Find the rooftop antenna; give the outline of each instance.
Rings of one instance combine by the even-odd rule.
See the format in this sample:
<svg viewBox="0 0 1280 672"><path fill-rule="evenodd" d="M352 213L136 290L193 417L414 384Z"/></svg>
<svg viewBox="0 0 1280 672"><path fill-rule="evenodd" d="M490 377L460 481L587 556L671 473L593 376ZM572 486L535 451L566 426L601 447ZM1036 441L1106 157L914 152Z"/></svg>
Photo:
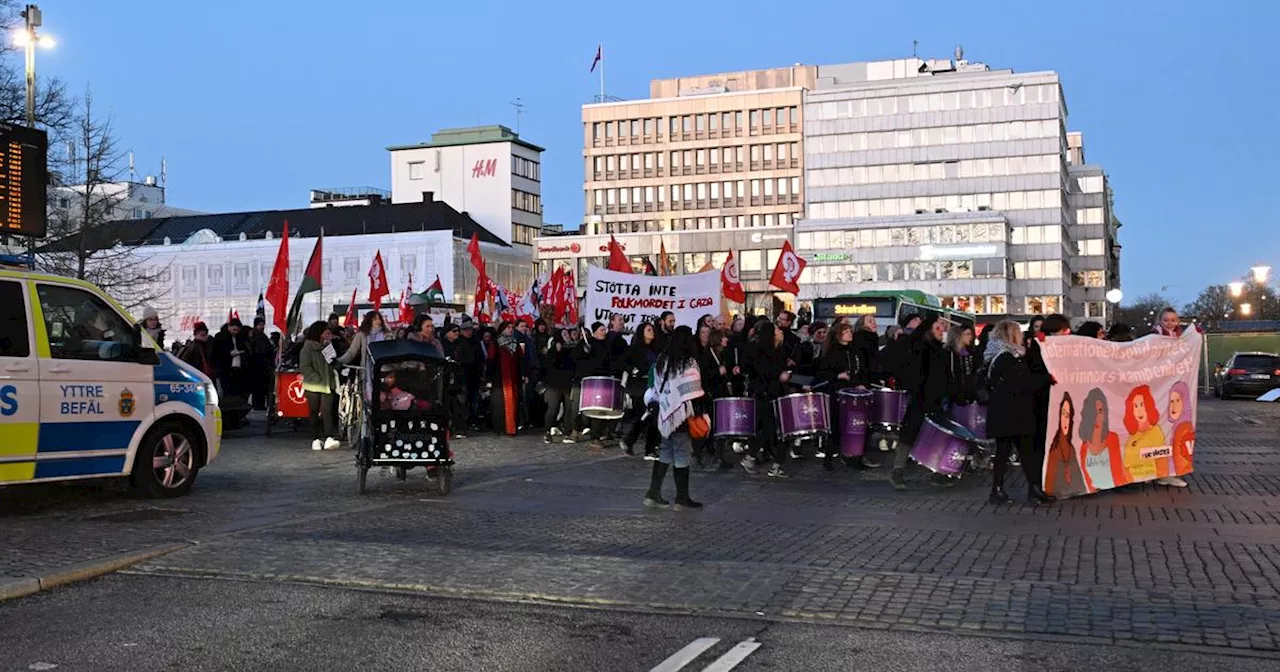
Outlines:
<svg viewBox="0 0 1280 672"><path fill-rule="evenodd" d="M515 128L517 135L519 132L523 106L522 100L520 97L516 97L510 104L516 109L516 121Z"/></svg>
<svg viewBox="0 0 1280 672"><path fill-rule="evenodd" d="M917 58L917 56L918 40L913 40L912 58Z"/></svg>
<svg viewBox="0 0 1280 672"><path fill-rule="evenodd" d="M136 182L136 174L134 156L134 154L131 150L128 155L128 162L129 182Z"/></svg>
<svg viewBox="0 0 1280 672"><path fill-rule="evenodd" d="M963 60L964 52L962 45L957 45L955 49L955 59L958 63Z"/></svg>
<svg viewBox="0 0 1280 672"><path fill-rule="evenodd" d="M162 188L165 187L167 180L167 166L166 159L162 156L160 171L160 185Z"/></svg>

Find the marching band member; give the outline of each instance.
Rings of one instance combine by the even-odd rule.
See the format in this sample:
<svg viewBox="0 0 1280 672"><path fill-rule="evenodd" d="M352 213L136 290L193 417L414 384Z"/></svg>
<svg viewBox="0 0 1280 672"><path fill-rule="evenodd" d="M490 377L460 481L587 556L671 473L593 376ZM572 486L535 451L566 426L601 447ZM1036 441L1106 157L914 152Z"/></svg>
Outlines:
<svg viewBox="0 0 1280 672"><path fill-rule="evenodd" d="M890 475L890 483L897 490L906 490L904 472L908 458L918 435L923 426L926 416L942 413L948 387L947 382L946 357L943 345L946 329L946 322L931 314L923 320L908 338L908 348L905 360L898 370L898 388L909 392L908 403L899 440L895 450L893 468Z"/></svg>
<svg viewBox="0 0 1280 672"><path fill-rule="evenodd" d="M775 478L787 478L781 466L786 457L787 449L785 443L777 439L777 421L772 402L786 394L786 388L791 376L783 350L784 334L768 321L761 320L755 327L755 335L746 349L747 370L750 393L756 400L757 433L755 439L756 457L748 456L743 459L742 466L749 474L756 474L756 463L772 454L773 462L767 476Z"/></svg>
<svg viewBox="0 0 1280 672"><path fill-rule="evenodd" d="M590 377L607 377L612 375L607 338L606 326L600 322L596 322L591 325L590 333L575 352L575 372L576 384L574 390L574 418L570 435L573 442L579 441L583 434L589 434L593 437L589 446L594 450L603 450L602 435L606 428L606 422L587 418L578 418L582 403L581 380ZM579 423L585 426L578 432Z"/></svg>
<svg viewBox="0 0 1280 672"><path fill-rule="evenodd" d="M863 368L853 344L854 338L853 328L846 323L840 323L829 329L828 342L817 365L816 382L827 384L826 391L833 400L837 399L840 390L852 388L864 390L870 382L867 371ZM859 468L876 468L880 464L865 455L849 460L848 466ZM834 456L839 450L834 446L827 449L823 467L829 470L833 469Z"/></svg>
<svg viewBox="0 0 1280 672"><path fill-rule="evenodd" d="M658 357L656 342L656 331L653 323L643 322L637 329L632 338L631 344L622 356L622 369L626 378L625 392L631 397L631 407L627 412L627 416L634 420L622 440L622 448L627 455L635 455L635 443L644 435L644 455L647 460L656 459L656 426L641 420L645 409L644 392L649 386L650 372Z"/></svg>
<svg viewBox="0 0 1280 672"><path fill-rule="evenodd" d="M884 383L884 376L881 362L878 326L874 315L864 314L859 317L853 326L853 337L852 346L859 359L860 367L870 383Z"/></svg>

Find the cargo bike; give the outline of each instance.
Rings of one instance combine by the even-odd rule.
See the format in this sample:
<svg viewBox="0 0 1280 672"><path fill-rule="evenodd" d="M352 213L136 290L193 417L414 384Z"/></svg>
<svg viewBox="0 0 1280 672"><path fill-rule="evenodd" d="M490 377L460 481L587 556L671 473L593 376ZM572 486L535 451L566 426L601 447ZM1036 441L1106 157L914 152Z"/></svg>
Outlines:
<svg viewBox="0 0 1280 672"><path fill-rule="evenodd" d="M360 436L356 444L357 489L360 494L365 493L367 474L372 467L382 467L392 469L399 480L405 480L408 471L416 467L426 470L428 487L433 486L440 495L451 492L454 462L450 444L451 430L447 395L452 388L455 364L439 356L435 350L415 341L394 340L370 343L364 357L363 386L360 407Z"/></svg>

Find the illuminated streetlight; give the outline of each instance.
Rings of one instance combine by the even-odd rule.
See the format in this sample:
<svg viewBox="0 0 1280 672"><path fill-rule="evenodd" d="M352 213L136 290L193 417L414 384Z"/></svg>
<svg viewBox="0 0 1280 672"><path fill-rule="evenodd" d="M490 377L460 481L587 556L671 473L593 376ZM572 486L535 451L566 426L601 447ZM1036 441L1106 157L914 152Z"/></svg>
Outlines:
<svg viewBox="0 0 1280 672"><path fill-rule="evenodd" d="M1258 265L1251 268L1253 275L1254 281L1260 284L1265 284L1269 276L1272 267L1265 265Z"/></svg>
<svg viewBox="0 0 1280 672"><path fill-rule="evenodd" d="M1232 282L1228 284L1229 289L1232 297L1238 298L1242 295L1245 283L1237 281L1238 282Z"/></svg>
<svg viewBox="0 0 1280 672"><path fill-rule="evenodd" d="M1240 308L1241 314L1246 317L1251 315L1252 307L1250 303L1241 303Z"/></svg>
<svg viewBox="0 0 1280 672"><path fill-rule="evenodd" d="M1121 290L1117 288L1106 291L1105 297L1107 301L1113 304L1119 304L1123 298L1123 294Z"/></svg>
<svg viewBox="0 0 1280 672"><path fill-rule="evenodd" d="M37 30L42 24L42 13L37 5L27 5L21 15L24 20L24 26L15 31L13 38L15 45L25 48L26 102L26 118L28 126L35 128L35 84L36 80L35 61L35 51L37 46L44 48L52 48L56 42L51 37L38 34Z"/></svg>

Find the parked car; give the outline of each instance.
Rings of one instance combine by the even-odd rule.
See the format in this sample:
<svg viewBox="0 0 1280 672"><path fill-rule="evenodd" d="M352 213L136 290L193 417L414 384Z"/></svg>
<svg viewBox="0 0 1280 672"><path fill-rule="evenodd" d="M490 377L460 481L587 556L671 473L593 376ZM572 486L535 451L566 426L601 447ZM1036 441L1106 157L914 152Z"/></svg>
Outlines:
<svg viewBox="0 0 1280 672"><path fill-rule="evenodd" d="M1252 352L1238 353L1233 354L1226 364L1218 363L1215 378L1215 396L1226 399L1239 395L1245 395L1254 398L1280 386L1280 356L1274 353Z"/></svg>

